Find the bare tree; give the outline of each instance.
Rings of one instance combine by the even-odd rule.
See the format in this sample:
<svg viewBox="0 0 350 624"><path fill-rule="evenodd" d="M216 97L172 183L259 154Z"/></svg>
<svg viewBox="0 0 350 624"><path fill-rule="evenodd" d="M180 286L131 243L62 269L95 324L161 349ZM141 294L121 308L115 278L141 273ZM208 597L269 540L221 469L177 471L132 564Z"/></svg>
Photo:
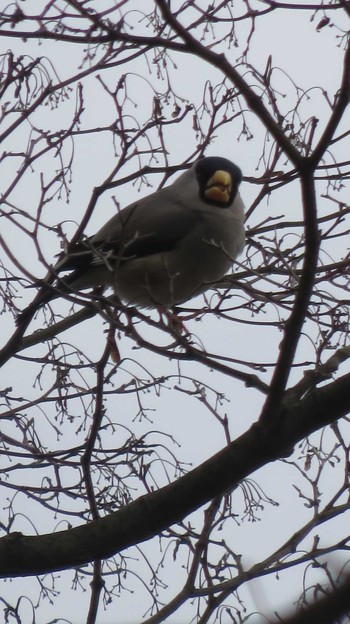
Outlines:
<svg viewBox="0 0 350 624"><path fill-rule="evenodd" d="M291 3L259 0L213 2L161 0L62 0L17 2L1 7L0 36L5 45L1 57L1 295L2 299L1 464L0 574L4 580L0 597L6 623L46 622L163 622L266 622L345 621L350 605L348 586L349 444L350 374L347 370L349 355L349 127L347 106L350 92L349 1ZM17 324L18 316L40 290L40 280L51 280L55 256L106 221L117 209L169 182L200 156L219 154L233 159L244 171L243 195L247 206L247 247L229 276L202 296L177 309L178 324L165 314L117 305L107 293L64 295Z"/></svg>

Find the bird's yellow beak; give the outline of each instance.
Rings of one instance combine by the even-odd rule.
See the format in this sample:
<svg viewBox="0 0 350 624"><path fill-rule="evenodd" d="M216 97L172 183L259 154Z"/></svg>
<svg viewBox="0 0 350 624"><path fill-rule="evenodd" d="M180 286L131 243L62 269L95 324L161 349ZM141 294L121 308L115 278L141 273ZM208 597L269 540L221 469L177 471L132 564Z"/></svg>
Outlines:
<svg viewBox="0 0 350 624"><path fill-rule="evenodd" d="M221 170L217 170L213 175L208 181L204 193L205 197L210 200L221 203L227 203L230 198L232 187L232 179L230 174L226 171Z"/></svg>

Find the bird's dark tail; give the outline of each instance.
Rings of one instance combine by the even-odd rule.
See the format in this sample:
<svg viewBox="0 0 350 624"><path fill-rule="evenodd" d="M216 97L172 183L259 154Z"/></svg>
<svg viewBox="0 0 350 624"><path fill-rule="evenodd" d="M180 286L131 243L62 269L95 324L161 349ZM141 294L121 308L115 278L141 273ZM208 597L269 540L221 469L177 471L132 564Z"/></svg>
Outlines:
<svg viewBox="0 0 350 624"><path fill-rule="evenodd" d="M19 314L16 321L17 326L28 325L38 310L43 306L52 300L63 295L73 295L78 294L80 290L93 286L93 284L82 285L81 283L77 285L75 283L77 279L77 272L73 271L70 275L65 276L64 279L58 277L53 285L44 281L38 282L34 285L41 287L33 301L21 312Z"/></svg>

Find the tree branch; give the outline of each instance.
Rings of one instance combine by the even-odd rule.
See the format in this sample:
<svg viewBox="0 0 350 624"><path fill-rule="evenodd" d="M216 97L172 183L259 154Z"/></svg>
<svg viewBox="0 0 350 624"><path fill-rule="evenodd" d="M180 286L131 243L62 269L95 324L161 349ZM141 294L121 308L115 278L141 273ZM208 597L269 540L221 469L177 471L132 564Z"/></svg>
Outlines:
<svg viewBox="0 0 350 624"><path fill-rule="evenodd" d="M349 103L350 93L350 43L349 41L345 54L343 66L343 72L341 85L337 95L336 103L333 112L319 141L310 158L310 162L316 167L319 163L324 153L328 148L335 132ZM350 8L348 5L348 12L350 16Z"/></svg>
<svg viewBox="0 0 350 624"><path fill-rule="evenodd" d="M235 441L201 465L173 483L156 491L141 497L118 511L94 522L65 531L39 536L25 536L20 533L13 533L0 540L0 577L26 576L83 565L97 559L109 557L134 544L150 539L169 526L177 522L218 495L233 487L249 474L269 462L290 454L292 447L307 435L347 414L350 409L350 373L324 387L316 389L290 408L282 407L279 417L275 422L257 424Z"/></svg>
<svg viewBox="0 0 350 624"><path fill-rule="evenodd" d="M339 618L347 613L350 608L350 580L349 577L342 586L315 603L304 608L301 612L283 619L283 624L308 624L312 623L323 624L332 624L336 622L340 622ZM280 618L273 624L281 624Z"/></svg>
<svg viewBox="0 0 350 624"><path fill-rule="evenodd" d="M301 164L302 158L299 152L288 138L278 122L273 117L268 110L263 104L260 96L258 96L239 73L226 58L224 54L220 54L216 53L208 47L203 46L198 40L193 37L185 27L181 25L179 21L175 19L166 1L164 0L156 0L164 19L183 40L185 44L183 51L194 55L220 70L223 74L229 78L233 85L237 87L246 101L249 107L257 116L297 168Z"/></svg>

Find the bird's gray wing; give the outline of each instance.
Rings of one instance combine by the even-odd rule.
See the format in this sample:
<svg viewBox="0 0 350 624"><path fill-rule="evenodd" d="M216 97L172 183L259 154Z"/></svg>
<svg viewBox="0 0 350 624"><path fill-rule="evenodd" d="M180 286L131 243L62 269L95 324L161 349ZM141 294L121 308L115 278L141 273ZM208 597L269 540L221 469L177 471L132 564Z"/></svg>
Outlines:
<svg viewBox="0 0 350 624"><path fill-rule="evenodd" d="M201 229L204 225L200 212L174 202L159 203L159 196L156 205L142 199L141 203L136 203L121 211L106 223L97 234L86 240L77 244L61 264L58 270L86 271L90 265L104 262L102 257L116 258L121 261L134 257L144 257L154 254L164 253L178 247L184 238L191 235L197 228Z"/></svg>

